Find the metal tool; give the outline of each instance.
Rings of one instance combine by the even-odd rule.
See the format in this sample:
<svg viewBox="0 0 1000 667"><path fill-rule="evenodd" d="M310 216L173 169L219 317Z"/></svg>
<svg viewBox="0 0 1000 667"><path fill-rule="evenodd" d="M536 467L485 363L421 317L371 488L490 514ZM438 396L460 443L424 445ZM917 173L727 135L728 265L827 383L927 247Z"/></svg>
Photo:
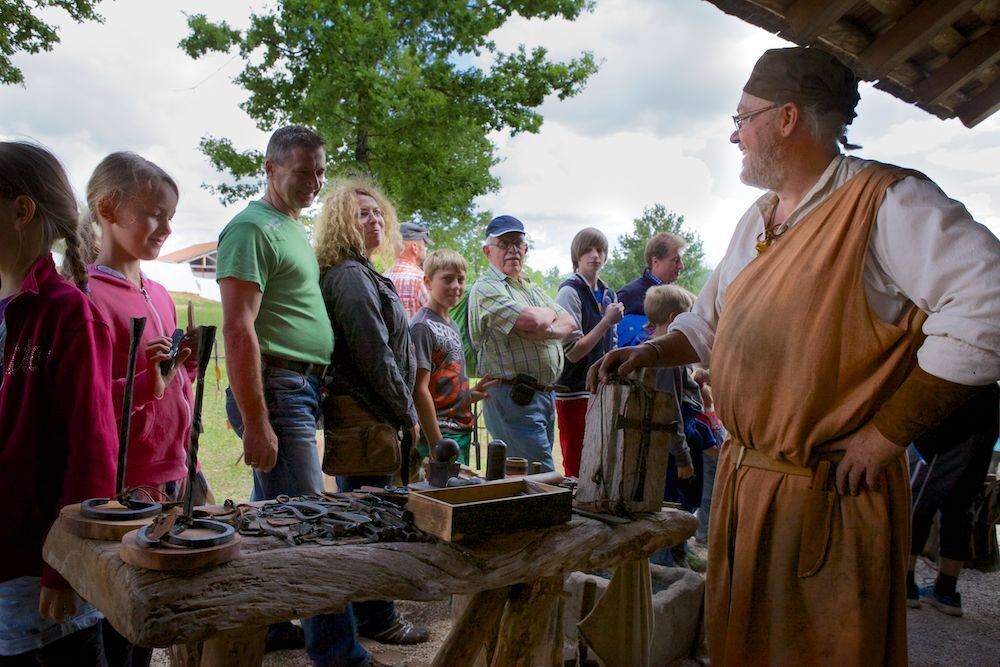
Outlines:
<svg viewBox="0 0 1000 667"><path fill-rule="evenodd" d="M162 543L185 548L205 548L225 544L233 540L236 534L235 528L228 524L209 519L194 518L193 513L193 496L196 480L200 432L202 432L201 416L204 390L204 379L214 346L216 330L216 326L199 326L198 331L198 348L193 419L188 457L188 467L183 512L167 530L156 531L152 525L141 528L137 536L137 544L147 548L157 547ZM212 534L206 536L192 536L184 534L190 530L204 530Z"/></svg>
<svg viewBox="0 0 1000 667"><path fill-rule="evenodd" d="M126 521L147 518L155 515L161 511L162 507L159 503L134 500L128 497L124 484L131 423L132 402L134 390L135 367L139 346L146 322L146 317L130 319L130 337L128 359L122 405L122 411L119 429L119 440L115 495L113 499L109 498L97 498L85 500L80 507L80 513L86 518L113 521ZM107 505L115 499L125 509L111 508Z"/></svg>
<svg viewBox="0 0 1000 667"><path fill-rule="evenodd" d="M505 470L507 447L506 443L502 440L496 439L489 443L487 449L487 456L486 479L488 480L502 479L505 475Z"/></svg>
<svg viewBox="0 0 1000 667"><path fill-rule="evenodd" d="M572 513L588 518L600 521L608 525L624 525L632 522L632 520L628 518L611 514L599 513L573 508Z"/></svg>
<svg viewBox="0 0 1000 667"><path fill-rule="evenodd" d="M160 362L159 367L161 375L165 377L169 374L176 364L176 358L180 351L185 334L183 330L178 328L173 333L171 337L171 345L168 354L168 358Z"/></svg>
<svg viewBox="0 0 1000 667"><path fill-rule="evenodd" d="M254 537L271 536L294 546L305 544L332 545L386 541L426 541L431 538L414 526L412 515L389 500L370 494L360 496L355 493L343 494L325 493L319 496L307 496L292 498L281 496L263 504L250 504L236 505L227 500L224 512L212 512L214 517L231 523L241 535Z"/></svg>
<svg viewBox="0 0 1000 667"><path fill-rule="evenodd" d="M407 487L409 483L410 467L410 458L411 450L414 444L413 441L412 432L408 429L403 429L401 440L401 464L400 471L401 483L403 487Z"/></svg>
<svg viewBox="0 0 1000 667"><path fill-rule="evenodd" d="M449 479L458 476L461 470L461 466L457 461L460 451L458 444L452 439L443 437L434 447L432 453L432 460L428 463L429 468L428 483L432 486L440 488L447 486Z"/></svg>

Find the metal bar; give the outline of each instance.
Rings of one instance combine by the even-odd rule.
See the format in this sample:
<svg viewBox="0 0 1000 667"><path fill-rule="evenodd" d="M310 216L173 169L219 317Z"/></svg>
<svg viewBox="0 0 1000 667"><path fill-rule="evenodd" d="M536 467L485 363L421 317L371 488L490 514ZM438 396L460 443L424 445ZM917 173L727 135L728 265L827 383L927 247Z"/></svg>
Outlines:
<svg viewBox="0 0 1000 667"><path fill-rule="evenodd" d="M193 494L196 477L198 451L200 434L202 430L202 423L201 416L204 391L204 378L214 345L216 333L216 326L199 326L197 368L192 426L188 460L188 470L184 504L184 516L185 523L190 523L192 519Z"/></svg>
<svg viewBox="0 0 1000 667"><path fill-rule="evenodd" d="M146 322L146 317L130 319L130 336L128 362L122 405L122 415L120 420L118 458L116 477L116 496L121 496L125 488L124 484L126 468L127 453L130 434L131 414L134 386L135 370L138 348Z"/></svg>

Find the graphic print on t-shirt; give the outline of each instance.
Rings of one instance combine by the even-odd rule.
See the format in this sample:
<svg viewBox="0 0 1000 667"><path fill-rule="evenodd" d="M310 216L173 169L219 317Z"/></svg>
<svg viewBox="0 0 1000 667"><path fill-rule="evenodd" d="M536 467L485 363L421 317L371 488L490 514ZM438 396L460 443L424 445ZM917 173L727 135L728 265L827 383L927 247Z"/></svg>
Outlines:
<svg viewBox="0 0 1000 667"><path fill-rule="evenodd" d="M471 410L471 398L468 378L465 371L463 350L460 334L453 322L446 322L436 313L427 308L422 308L414 317L411 324L411 334L416 352L417 366L430 372L429 384L440 428L444 432L466 432L472 430L474 422Z"/></svg>

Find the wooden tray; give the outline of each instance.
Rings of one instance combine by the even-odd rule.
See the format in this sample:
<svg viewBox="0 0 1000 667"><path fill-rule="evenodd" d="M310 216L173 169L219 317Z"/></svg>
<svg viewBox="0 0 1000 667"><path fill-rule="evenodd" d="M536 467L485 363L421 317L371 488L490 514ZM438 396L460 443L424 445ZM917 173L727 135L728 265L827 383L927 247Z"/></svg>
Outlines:
<svg viewBox="0 0 1000 667"><path fill-rule="evenodd" d="M407 508L413 513L415 526L446 541L453 542L468 538L478 538L520 530L540 528L568 522L572 512L572 495L571 490L521 479L512 479L471 486L437 489L425 491L410 491Z"/></svg>
<svg viewBox="0 0 1000 667"><path fill-rule="evenodd" d="M80 510L80 503L65 506L60 512L65 530L79 537L86 539L113 541L119 541L127 533L142 527L152 522L154 516L124 521L117 521L96 519L84 516ZM107 504L108 508L122 507L118 502L112 501Z"/></svg>

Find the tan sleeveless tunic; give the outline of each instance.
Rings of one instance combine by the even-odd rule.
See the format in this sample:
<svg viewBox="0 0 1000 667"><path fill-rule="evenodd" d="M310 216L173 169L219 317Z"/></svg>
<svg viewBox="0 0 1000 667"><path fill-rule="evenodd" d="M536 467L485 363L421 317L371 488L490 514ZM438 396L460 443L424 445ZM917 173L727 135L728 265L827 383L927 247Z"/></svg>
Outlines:
<svg viewBox="0 0 1000 667"><path fill-rule="evenodd" d="M906 664L905 573L908 550L909 490L904 456L890 468L878 490L841 498L823 474L807 477L734 464L740 444L789 465L811 467L837 447L830 441L846 436L866 424L914 366L925 315L914 306L896 325L881 321L868 305L862 276L873 223L887 188L910 172L875 164L848 181L739 274L730 286L713 347L712 372L717 410L732 439L720 461L712 506L707 613L709 646L713 665Z"/></svg>

